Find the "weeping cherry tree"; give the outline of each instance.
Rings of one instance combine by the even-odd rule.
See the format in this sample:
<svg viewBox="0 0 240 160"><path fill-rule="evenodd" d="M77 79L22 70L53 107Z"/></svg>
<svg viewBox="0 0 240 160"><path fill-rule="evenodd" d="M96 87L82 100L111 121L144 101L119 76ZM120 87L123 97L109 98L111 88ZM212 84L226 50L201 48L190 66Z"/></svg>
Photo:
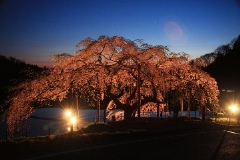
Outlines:
<svg viewBox="0 0 240 160"><path fill-rule="evenodd" d="M217 97L219 93L216 81L198 67L188 62L189 56L184 53L172 53L165 47L160 45L154 46L143 43L141 40L132 41L118 36L111 37L101 36L96 40L88 38L77 44L76 55L67 54L67 53L55 55L52 57L55 63L52 69L46 73L40 75L31 81L27 81L15 88L15 95L8 100L11 106L5 113L5 117L10 131L12 132L20 127L22 122L28 118L36 109L35 104L42 104L49 100L54 101L61 101L66 99L71 90L77 92L80 97L85 100L92 99L97 102L103 99L107 99L109 104L106 104L108 110L113 109L120 109L124 111L124 118L129 119L137 115L138 110L146 110L147 107L152 107L153 110L156 110L160 104L167 104L167 92L178 91L185 101L193 98L201 104L200 107L210 103L213 109L218 107L218 101ZM156 104L154 105L146 105L148 104Z"/></svg>

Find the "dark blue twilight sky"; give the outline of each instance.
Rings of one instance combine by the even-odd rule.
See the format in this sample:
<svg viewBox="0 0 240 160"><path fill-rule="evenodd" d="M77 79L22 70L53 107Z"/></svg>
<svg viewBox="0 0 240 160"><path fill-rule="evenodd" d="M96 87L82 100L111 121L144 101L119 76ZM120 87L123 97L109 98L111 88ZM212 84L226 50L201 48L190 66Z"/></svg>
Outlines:
<svg viewBox="0 0 240 160"><path fill-rule="evenodd" d="M142 39L147 43L154 45L168 45L170 50L174 52L185 52L191 55L192 58L196 58L207 53L214 51L218 46L228 43L240 34L240 0L200 0L196 1L192 0L123 0L119 1L115 0L0 0L0 55L12 56L28 63L36 64L40 66L49 65L51 55L61 53L67 53L74 54L76 49L75 46L78 42L88 37L96 39L101 35L106 35L111 36L118 35L133 40L138 39Z"/></svg>

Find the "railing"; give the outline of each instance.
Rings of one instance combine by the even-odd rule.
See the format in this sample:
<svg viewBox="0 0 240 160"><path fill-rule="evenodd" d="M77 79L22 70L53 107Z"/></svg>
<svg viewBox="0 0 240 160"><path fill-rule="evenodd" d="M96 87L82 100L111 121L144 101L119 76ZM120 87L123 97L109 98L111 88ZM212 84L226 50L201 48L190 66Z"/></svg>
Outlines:
<svg viewBox="0 0 240 160"><path fill-rule="evenodd" d="M145 111L140 113L141 115L141 117L157 117L157 112L149 111ZM159 112L159 118L166 118L173 117L173 111L169 112ZM200 118L201 117L201 113L198 111L191 111L190 113L190 117ZM183 112L183 115L181 115L181 113L179 110L178 115L179 116L187 116L188 114L188 112L186 111Z"/></svg>
<svg viewBox="0 0 240 160"><path fill-rule="evenodd" d="M235 115L219 114L214 114L216 115L212 115L210 119L214 122L219 123L221 123L231 125L240 125L240 117L239 115Z"/></svg>

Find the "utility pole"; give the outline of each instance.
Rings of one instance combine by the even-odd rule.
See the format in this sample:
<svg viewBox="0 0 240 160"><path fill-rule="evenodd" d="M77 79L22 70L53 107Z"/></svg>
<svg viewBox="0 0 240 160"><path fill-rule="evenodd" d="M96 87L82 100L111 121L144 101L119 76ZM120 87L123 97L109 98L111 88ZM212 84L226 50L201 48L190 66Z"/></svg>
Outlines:
<svg viewBox="0 0 240 160"><path fill-rule="evenodd" d="M137 86L138 100L138 118L140 118L140 114L141 102L140 87L140 76L141 66L142 65L138 64L138 73Z"/></svg>
<svg viewBox="0 0 240 160"><path fill-rule="evenodd" d="M79 129L79 108L78 97L78 93L76 93L76 103L77 117L77 129Z"/></svg>
<svg viewBox="0 0 240 160"><path fill-rule="evenodd" d="M181 116L183 116L183 98L181 96L180 101L180 106L181 112Z"/></svg>

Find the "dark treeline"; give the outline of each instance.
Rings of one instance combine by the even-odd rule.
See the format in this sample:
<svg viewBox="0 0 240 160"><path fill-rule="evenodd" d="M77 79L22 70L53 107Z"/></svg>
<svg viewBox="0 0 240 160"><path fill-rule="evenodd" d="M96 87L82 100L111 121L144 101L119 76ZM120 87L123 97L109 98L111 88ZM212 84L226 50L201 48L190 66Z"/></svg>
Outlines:
<svg viewBox="0 0 240 160"><path fill-rule="evenodd" d="M221 101L223 107L234 101L238 101L240 93L240 36L237 36L239 37L233 40L228 44L219 46L216 50L212 53L207 54L200 57L206 61L208 65L208 66L203 69L210 74L210 75L216 79L220 91L220 103Z"/></svg>
<svg viewBox="0 0 240 160"><path fill-rule="evenodd" d="M201 57L202 58L208 63L208 65L204 70L208 72L212 77L216 78L217 81L220 89L226 89L239 90L240 86L239 81L240 83L240 37L239 35L238 39L233 40L232 42L226 45L222 45L216 49L213 53L207 54Z"/></svg>
<svg viewBox="0 0 240 160"><path fill-rule="evenodd" d="M23 61L20 60L12 57L7 57L0 55L0 114L4 112L9 106L9 104L5 102L15 93L11 92L11 88L18 85L22 82L36 78L41 73L48 70L49 69L45 67L43 68L39 67L36 65L28 64ZM34 103L32 104L36 107L50 107L48 106L55 107L60 107L76 105L76 101L74 92L70 92L67 99L66 99L60 103L59 101L49 101L43 104ZM88 101L90 102L84 103L83 104L82 100L79 100L78 104L79 103L80 107L88 107L92 108L93 107L95 103L91 100Z"/></svg>
<svg viewBox="0 0 240 160"><path fill-rule="evenodd" d="M0 109L0 113L5 110L8 106L6 105L4 101L6 100L8 96L11 96L11 93L9 91L10 88L17 85L26 80L34 78L35 76L43 70L44 69L37 66L38 65L26 64L25 62L12 57L7 57L0 55L0 104L1 108Z"/></svg>

